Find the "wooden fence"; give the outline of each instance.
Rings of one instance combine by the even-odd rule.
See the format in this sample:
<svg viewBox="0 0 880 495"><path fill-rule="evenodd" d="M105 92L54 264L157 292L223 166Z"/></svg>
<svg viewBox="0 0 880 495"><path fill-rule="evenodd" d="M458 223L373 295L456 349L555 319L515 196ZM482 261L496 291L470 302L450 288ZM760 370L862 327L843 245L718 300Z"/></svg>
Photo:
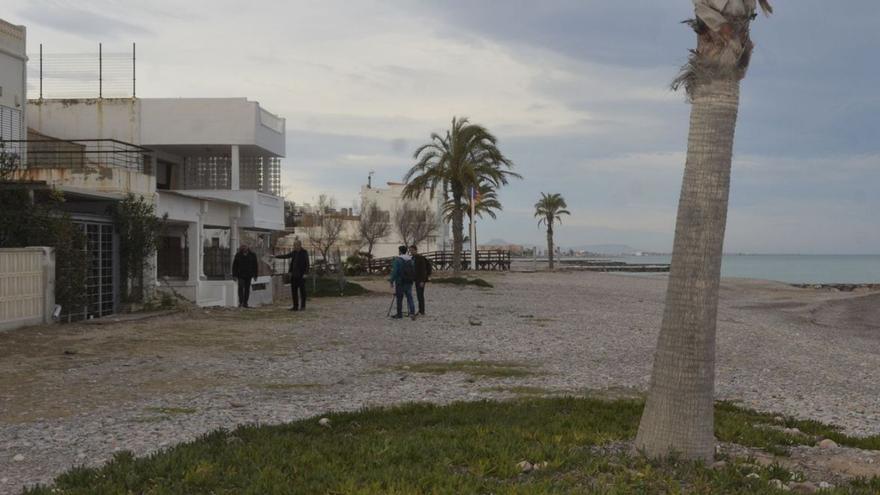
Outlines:
<svg viewBox="0 0 880 495"><path fill-rule="evenodd" d="M509 271L511 266L511 258L510 251L498 250L477 250L477 270L496 271ZM431 262L434 270L453 270L453 253L449 251L435 251L421 254ZM393 257L371 259L368 265L368 271L372 273L390 273ZM469 270L471 266L471 253L463 250L460 270Z"/></svg>

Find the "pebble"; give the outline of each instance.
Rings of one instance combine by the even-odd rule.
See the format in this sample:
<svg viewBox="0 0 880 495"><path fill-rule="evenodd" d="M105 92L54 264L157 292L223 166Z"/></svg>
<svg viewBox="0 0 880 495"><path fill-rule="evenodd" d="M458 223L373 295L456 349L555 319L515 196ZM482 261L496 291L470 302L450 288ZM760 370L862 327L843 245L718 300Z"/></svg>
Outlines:
<svg viewBox="0 0 880 495"><path fill-rule="evenodd" d="M759 479L760 477L760 475L756 473L751 473L747 475L746 478L755 479Z"/></svg>
<svg viewBox="0 0 880 495"><path fill-rule="evenodd" d="M517 464L517 466L520 470L522 473L526 473L531 472L534 468L534 466L529 462L525 460L523 460Z"/></svg>
<svg viewBox="0 0 880 495"><path fill-rule="evenodd" d="M321 418L318 422L319 425L326 428L330 428L331 426L331 422L329 418Z"/></svg>
<svg viewBox="0 0 880 495"><path fill-rule="evenodd" d="M820 448L825 449L830 449L837 448L838 444L832 440L830 439L825 439L821 441L820 441L818 445Z"/></svg>
<svg viewBox="0 0 880 495"><path fill-rule="evenodd" d="M13 461L18 462L24 461L25 460L25 456L21 454L18 454L13 457Z"/></svg>
<svg viewBox="0 0 880 495"><path fill-rule="evenodd" d="M818 486L821 489L833 489L834 487L834 485L830 483L823 481L819 483Z"/></svg>

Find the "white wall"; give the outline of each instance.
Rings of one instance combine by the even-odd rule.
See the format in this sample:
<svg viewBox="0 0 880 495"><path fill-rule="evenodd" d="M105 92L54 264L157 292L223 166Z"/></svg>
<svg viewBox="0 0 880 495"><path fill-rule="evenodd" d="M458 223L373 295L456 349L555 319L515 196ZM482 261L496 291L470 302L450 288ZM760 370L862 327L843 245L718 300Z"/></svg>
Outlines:
<svg viewBox="0 0 880 495"><path fill-rule="evenodd" d="M4 107L2 111L2 122L0 122L0 132L3 139L26 139L26 106L27 102L26 91L26 29L22 26L16 26L0 19L0 89L0 106Z"/></svg>
<svg viewBox="0 0 880 495"><path fill-rule="evenodd" d="M46 135L63 139L113 139L144 146L258 146L270 155L285 156L284 119L275 117L261 109L258 103L242 98L207 98L151 99L105 98L106 99L32 100L28 110L28 117L31 127Z"/></svg>
<svg viewBox="0 0 880 495"><path fill-rule="evenodd" d="M139 109L140 100L124 98L126 99L86 99L64 100L31 100L28 109L28 123L30 127L45 135L62 139L114 139L133 144L141 144Z"/></svg>
<svg viewBox="0 0 880 495"><path fill-rule="evenodd" d="M390 219L392 223L391 233L375 245L373 249L373 255L378 258L394 256L398 255L398 247L402 242L394 225L394 215L399 206L404 202L402 196L405 185L400 183L388 183L387 188L368 188L364 185L361 190L362 206L365 200L370 201L375 201L380 210L390 212ZM445 243L447 249L451 249L450 226L441 220L438 224L436 238L431 242L419 246L422 252L442 250ZM428 207L432 213L437 214L442 210L442 200L439 195L432 198L426 193L416 200L406 200L420 207Z"/></svg>
<svg viewBox="0 0 880 495"><path fill-rule="evenodd" d="M8 248L0 249L0 330L7 330L30 325L38 325L52 322L52 313L54 309L55 269L54 249L45 247L29 247L27 248Z"/></svg>

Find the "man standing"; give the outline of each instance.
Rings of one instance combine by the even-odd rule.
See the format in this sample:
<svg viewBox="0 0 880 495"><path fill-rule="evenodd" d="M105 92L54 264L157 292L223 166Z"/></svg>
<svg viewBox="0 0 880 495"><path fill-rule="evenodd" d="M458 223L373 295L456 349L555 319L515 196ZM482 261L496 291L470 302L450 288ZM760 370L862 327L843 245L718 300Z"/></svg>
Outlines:
<svg viewBox="0 0 880 495"><path fill-rule="evenodd" d="M406 296L409 313L412 320L416 319L414 304L412 294L412 287L415 276L415 270L412 259L407 253L407 247L404 245L399 246L399 256L393 259L391 274L389 279L395 292L397 307L397 312L393 319L402 319L402 301L404 296Z"/></svg>
<svg viewBox="0 0 880 495"><path fill-rule="evenodd" d="M415 244L410 247L410 253L413 259L415 274L415 285L418 304L418 311L419 315L425 315L425 303L424 292L426 283L428 282L432 272L432 266L430 261L423 256L418 254L418 249Z"/></svg>
<svg viewBox="0 0 880 495"><path fill-rule="evenodd" d="M308 252L302 248L302 242L297 238L294 242L294 249L290 253L274 257L280 259L290 259L289 270L292 300L292 304L291 311L305 310L306 306L306 286L304 277L308 273L310 268Z"/></svg>
<svg viewBox="0 0 880 495"><path fill-rule="evenodd" d="M239 307L248 308L248 303L250 292L251 280L256 281L258 273L258 264L256 254L249 250L249 246L243 243L234 257L232 268L232 275L237 280L238 290Z"/></svg>

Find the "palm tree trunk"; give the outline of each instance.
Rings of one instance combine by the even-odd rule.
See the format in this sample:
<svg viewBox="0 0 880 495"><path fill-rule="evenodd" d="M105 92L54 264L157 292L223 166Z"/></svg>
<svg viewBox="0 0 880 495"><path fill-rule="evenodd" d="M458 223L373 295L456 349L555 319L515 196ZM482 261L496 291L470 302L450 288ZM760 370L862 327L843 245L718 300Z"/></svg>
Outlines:
<svg viewBox="0 0 880 495"><path fill-rule="evenodd" d="M714 393L716 321L721 261L727 214L732 152L739 100L739 81L735 78L702 82L693 92L687 157L677 218L674 245L663 319L654 360L649 392L634 447L650 457L662 457L675 452L689 459L711 461L714 455Z"/></svg>
<svg viewBox="0 0 880 495"><path fill-rule="evenodd" d="M547 233L548 254L549 258L549 268L551 271L554 270L554 253L553 232L552 225L548 222Z"/></svg>
<svg viewBox="0 0 880 495"><path fill-rule="evenodd" d="M463 214L461 198L460 196L454 196L454 202L455 208L452 217L453 241L453 258L452 256L453 270L454 274L460 274L461 270L462 247L463 237Z"/></svg>

